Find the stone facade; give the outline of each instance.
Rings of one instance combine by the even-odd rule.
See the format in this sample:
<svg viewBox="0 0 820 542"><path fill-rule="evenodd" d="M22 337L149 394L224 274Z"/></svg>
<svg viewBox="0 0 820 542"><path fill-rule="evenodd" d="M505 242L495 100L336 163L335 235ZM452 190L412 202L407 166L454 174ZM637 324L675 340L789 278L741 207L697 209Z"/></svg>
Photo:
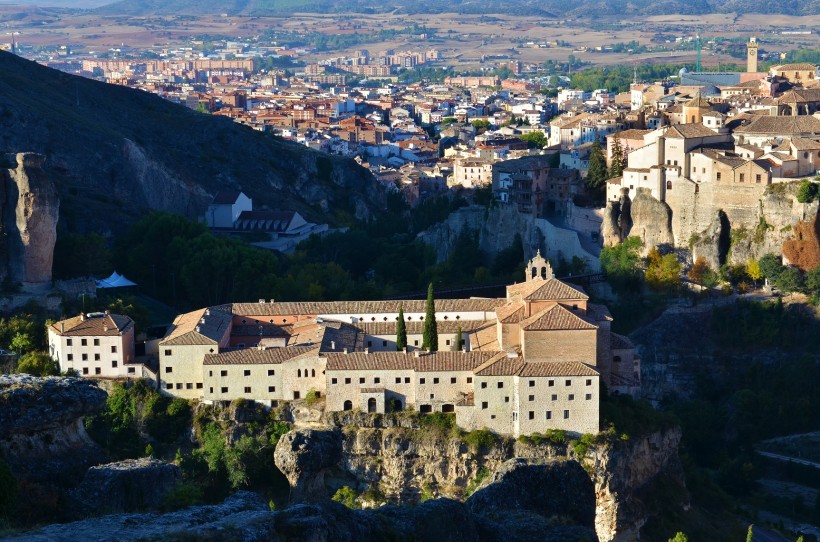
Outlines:
<svg viewBox="0 0 820 542"><path fill-rule="evenodd" d="M104 378L122 378L134 374L135 362L134 322L127 316L106 313L89 313L54 323L48 327L48 337L49 353L58 363L61 371L75 370L81 376Z"/></svg>

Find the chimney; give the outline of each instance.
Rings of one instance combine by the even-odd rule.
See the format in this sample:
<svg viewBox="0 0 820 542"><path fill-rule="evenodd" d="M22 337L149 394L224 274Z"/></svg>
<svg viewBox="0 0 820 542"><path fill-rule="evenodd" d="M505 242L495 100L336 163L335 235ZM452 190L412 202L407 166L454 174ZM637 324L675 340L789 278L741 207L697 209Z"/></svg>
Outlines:
<svg viewBox="0 0 820 542"><path fill-rule="evenodd" d="M109 310L105 310L104 313L106 316L110 315L110 311Z"/></svg>
<svg viewBox="0 0 820 542"><path fill-rule="evenodd" d="M335 341L331 341L331 350L335 350Z"/></svg>
<svg viewBox="0 0 820 542"><path fill-rule="evenodd" d="M365 349L365 353L366 355L370 353L370 351L369 347L366 347Z"/></svg>
<svg viewBox="0 0 820 542"><path fill-rule="evenodd" d="M61 322L60 328L61 332L61 334L64 334L64 322Z"/></svg>
<svg viewBox="0 0 820 542"><path fill-rule="evenodd" d="M86 319L86 315L83 313L82 312L80 316L81 320L81 321L85 321Z"/></svg>
<svg viewBox="0 0 820 542"><path fill-rule="evenodd" d="M343 352L345 353L343 354L348 354L348 348L344 348Z"/></svg>
<svg viewBox="0 0 820 542"><path fill-rule="evenodd" d="M263 304L265 303L265 299L260 298L258 301L259 304Z"/></svg>
<svg viewBox="0 0 820 542"><path fill-rule="evenodd" d="M419 358L420 356L420 350L416 350L415 352L414 350L414 356L415 358Z"/></svg>
<svg viewBox="0 0 820 542"><path fill-rule="evenodd" d="M210 310L209 308L205 310L205 315L210 315Z"/></svg>
<svg viewBox="0 0 820 542"><path fill-rule="evenodd" d="M274 304L275 302L275 300L274 299L270 299L269 302L270 304Z"/></svg>
<svg viewBox="0 0 820 542"><path fill-rule="evenodd" d="M198 324L195 328L195 330L198 334L200 331L200 327Z"/></svg>
<svg viewBox="0 0 820 542"><path fill-rule="evenodd" d="M408 352L408 347L406 346L403 348L404 354L407 354Z"/></svg>
<svg viewBox="0 0 820 542"><path fill-rule="evenodd" d="M468 346L464 345L462 347L462 352L465 353L467 352L467 347Z"/></svg>
<svg viewBox="0 0 820 542"><path fill-rule="evenodd" d="M108 331L108 327L107 323L104 323L103 327L103 331L106 332Z"/></svg>

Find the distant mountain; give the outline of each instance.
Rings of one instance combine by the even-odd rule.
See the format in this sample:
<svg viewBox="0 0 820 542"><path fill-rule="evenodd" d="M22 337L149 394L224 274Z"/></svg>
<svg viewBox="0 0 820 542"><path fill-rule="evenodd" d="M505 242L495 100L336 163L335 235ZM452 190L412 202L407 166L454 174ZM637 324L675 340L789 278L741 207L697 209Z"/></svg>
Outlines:
<svg viewBox="0 0 820 542"><path fill-rule="evenodd" d="M276 15L297 12L338 13L387 13L396 11L410 14L417 13L439 13L452 12L468 14L498 14L578 16L583 17L667 14L699 14L741 12L756 13L776 13L792 15L815 15L820 12L820 0L786 0L775 4L750 0L581 0L569 4L563 0L457 0L443 3L437 0L398 0L386 3L376 0L131 0L122 0L99 9L102 13L137 15L186 13L194 14L211 13L227 13L233 15Z"/></svg>
<svg viewBox="0 0 820 542"><path fill-rule="evenodd" d="M381 211L385 197L371 173L350 159L326 155L232 122L226 118L199 113L140 90L110 85L56 71L0 51L0 159L5 153L34 152L46 155L45 169L56 181L60 198L60 225L74 231L118 231L150 209L164 210L192 217L203 214L212 195L221 189L240 189L253 198L255 207L297 210L311 220L333 222L340 216L368 217Z"/></svg>

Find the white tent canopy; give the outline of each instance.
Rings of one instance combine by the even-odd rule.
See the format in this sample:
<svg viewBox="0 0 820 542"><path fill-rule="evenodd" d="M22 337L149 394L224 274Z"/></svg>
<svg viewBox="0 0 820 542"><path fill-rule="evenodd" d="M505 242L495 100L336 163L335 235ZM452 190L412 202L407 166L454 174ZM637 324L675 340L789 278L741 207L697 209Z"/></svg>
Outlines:
<svg viewBox="0 0 820 542"><path fill-rule="evenodd" d="M107 278L95 281L97 288L112 288L136 286L137 284L131 281L122 275L119 274L115 271Z"/></svg>

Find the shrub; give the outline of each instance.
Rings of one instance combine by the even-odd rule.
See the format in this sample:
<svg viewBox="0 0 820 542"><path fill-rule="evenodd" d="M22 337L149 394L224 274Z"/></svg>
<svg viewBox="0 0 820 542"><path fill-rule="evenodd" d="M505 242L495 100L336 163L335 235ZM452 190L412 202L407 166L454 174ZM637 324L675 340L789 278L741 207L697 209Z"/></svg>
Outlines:
<svg viewBox="0 0 820 542"><path fill-rule="evenodd" d="M311 388L307 393L305 397L305 402L308 407L312 407L318 403L320 399L320 394L315 388Z"/></svg>
<svg viewBox="0 0 820 542"><path fill-rule="evenodd" d="M203 491L199 486L193 483L184 482L176 486L167 493L162 504L163 511L173 511L201 503L203 498Z"/></svg>
<svg viewBox="0 0 820 542"><path fill-rule="evenodd" d="M584 433L580 438L573 446L573 450L578 458L584 458L588 452L591 447L595 444L596 440L595 435Z"/></svg>
<svg viewBox="0 0 820 542"><path fill-rule="evenodd" d="M804 179L799 185L797 193L797 201L801 203L811 203L817 198L820 185L808 179Z"/></svg>
<svg viewBox="0 0 820 542"><path fill-rule="evenodd" d="M421 486L420 501L422 503L433 499L435 498L433 486L430 482L426 482Z"/></svg>
<svg viewBox="0 0 820 542"><path fill-rule="evenodd" d="M485 428L485 429L476 430L466 434L464 440L470 448L473 453L488 449L495 445L498 441L497 435L491 431Z"/></svg>
<svg viewBox="0 0 820 542"><path fill-rule="evenodd" d="M357 498L355 491L348 486L343 486L334 493L332 500L340 503L351 509L356 509L360 507L356 500Z"/></svg>
<svg viewBox="0 0 820 542"><path fill-rule="evenodd" d="M465 490L465 497L472 495L485 479L490 475L490 471L484 467L479 469L476 475L468 484Z"/></svg>
<svg viewBox="0 0 820 542"><path fill-rule="evenodd" d="M35 376L52 376L59 375L59 368L56 362L46 353L34 352L30 352L23 355L18 362L17 373L26 373Z"/></svg>

